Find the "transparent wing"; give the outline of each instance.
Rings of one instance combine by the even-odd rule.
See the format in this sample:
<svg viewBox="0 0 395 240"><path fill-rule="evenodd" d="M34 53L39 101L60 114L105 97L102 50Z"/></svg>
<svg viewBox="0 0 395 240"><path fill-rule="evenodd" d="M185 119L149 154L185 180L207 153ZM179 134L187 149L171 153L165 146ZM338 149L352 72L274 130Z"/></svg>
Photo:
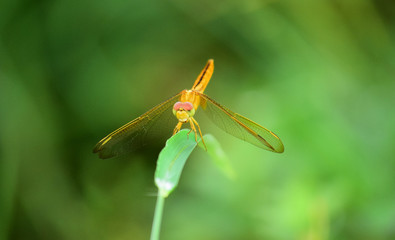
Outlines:
<svg viewBox="0 0 395 240"><path fill-rule="evenodd" d="M199 94L200 98L201 96L201 101L200 105L204 111L213 122L215 124L220 128L226 132L238 138L248 142L261 148L274 152L281 153L284 151L284 147L280 139L274 133L254 122L238 114L233 112L227 108L219 104L204 94Z"/></svg>
<svg viewBox="0 0 395 240"><path fill-rule="evenodd" d="M156 106L139 117L119 128L108 135L99 142L96 145L93 150L94 153L98 153L100 158L105 159L120 155L123 153L132 151L144 145L148 142L160 140L161 136L165 136L170 137L174 128L178 122L177 118L173 115L172 110L174 103L178 101L181 94L181 92L162 103Z"/></svg>

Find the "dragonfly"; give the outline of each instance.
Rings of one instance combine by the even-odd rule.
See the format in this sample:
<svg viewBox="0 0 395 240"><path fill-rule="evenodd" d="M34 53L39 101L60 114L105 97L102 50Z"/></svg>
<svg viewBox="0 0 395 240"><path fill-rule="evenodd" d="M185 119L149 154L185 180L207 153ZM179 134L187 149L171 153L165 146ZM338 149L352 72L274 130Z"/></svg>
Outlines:
<svg viewBox="0 0 395 240"><path fill-rule="evenodd" d="M200 126L194 117L199 107L203 110L216 126L233 136L261 148L272 152L281 153L285 150L282 142L276 134L247 118L234 112L222 105L218 103L204 93L214 71L214 62L211 58L205 66L195 81L192 89L182 91L165 101L154 107L139 117L126 124L109 134L97 143L93 150L94 153L98 153L99 157L104 159L117 156L136 147L143 145L145 141L155 139L166 129L171 131L171 125L175 126L172 131L173 135L180 131L184 124L189 124L191 129L189 133L194 132L196 142L197 140L197 134L201 137L203 145L205 145Z"/></svg>

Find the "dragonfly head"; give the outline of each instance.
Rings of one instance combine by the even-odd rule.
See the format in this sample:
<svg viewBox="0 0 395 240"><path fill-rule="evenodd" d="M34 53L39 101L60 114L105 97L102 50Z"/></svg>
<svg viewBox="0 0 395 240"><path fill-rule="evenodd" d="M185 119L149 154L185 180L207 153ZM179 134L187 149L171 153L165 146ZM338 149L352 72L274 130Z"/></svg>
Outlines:
<svg viewBox="0 0 395 240"><path fill-rule="evenodd" d="M189 102L176 102L173 107L173 113L177 118L179 121L184 123L187 122L190 117L193 117L194 113L195 115L195 110L193 104Z"/></svg>

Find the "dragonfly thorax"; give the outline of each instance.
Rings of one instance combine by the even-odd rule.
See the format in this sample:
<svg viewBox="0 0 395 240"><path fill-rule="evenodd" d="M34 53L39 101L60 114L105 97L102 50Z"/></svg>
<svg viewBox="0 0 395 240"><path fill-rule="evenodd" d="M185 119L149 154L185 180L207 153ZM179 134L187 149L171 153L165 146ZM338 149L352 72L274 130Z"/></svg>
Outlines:
<svg viewBox="0 0 395 240"><path fill-rule="evenodd" d="M189 102L176 102L173 107L173 113L177 118L179 121L184 123L188 121L191 116L192 118L195 113L195 110L193 104Z"/></svg>

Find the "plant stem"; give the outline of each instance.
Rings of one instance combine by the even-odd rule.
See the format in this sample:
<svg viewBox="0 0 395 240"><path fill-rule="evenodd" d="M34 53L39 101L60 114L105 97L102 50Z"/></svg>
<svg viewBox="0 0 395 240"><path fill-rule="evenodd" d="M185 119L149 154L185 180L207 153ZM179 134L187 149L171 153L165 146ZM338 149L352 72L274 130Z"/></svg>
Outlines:
<svg viewBox="0 0 395 240"><path fill-rule="evenodd" d="M162 218L163 211L164 207L164 203L165 197L161 193L159 189L156 205L151 233L151 237L150 240L159 240L160 229Z"/></svg>

